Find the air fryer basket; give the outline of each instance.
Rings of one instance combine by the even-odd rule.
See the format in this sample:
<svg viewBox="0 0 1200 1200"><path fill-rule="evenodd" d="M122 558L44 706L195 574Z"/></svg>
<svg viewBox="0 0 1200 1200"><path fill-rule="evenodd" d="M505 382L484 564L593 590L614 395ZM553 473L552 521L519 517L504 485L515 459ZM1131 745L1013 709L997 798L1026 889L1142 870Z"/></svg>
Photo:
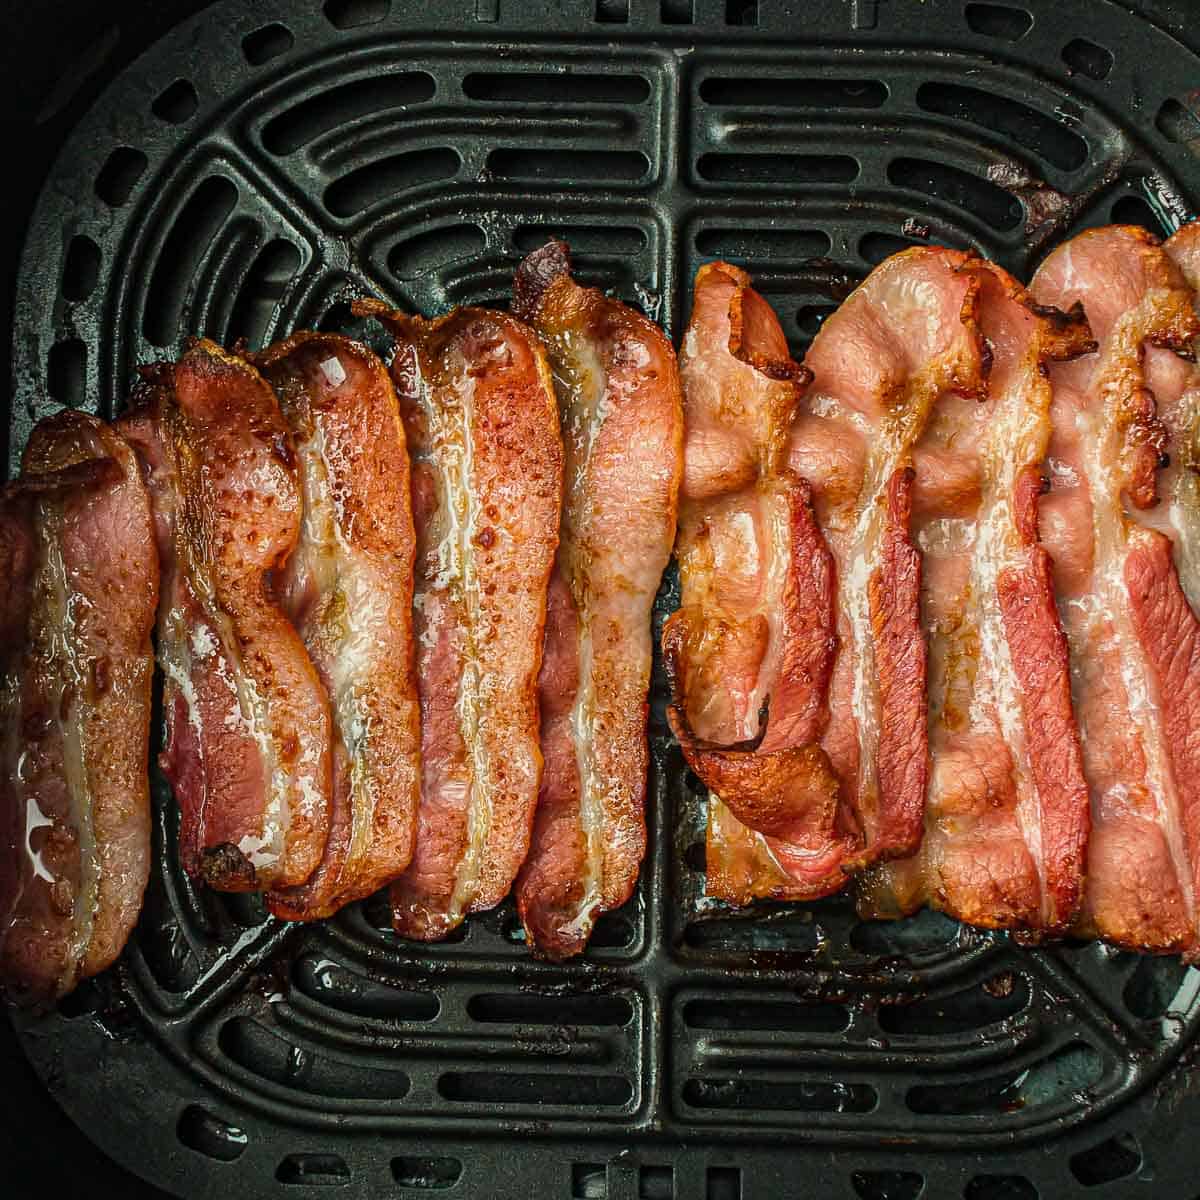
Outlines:
<svg viewBox="0 0 1200 1200"><path fill-rule="evenodd" d="M376 334L349 316L348 299L368 292L430 314L460 303L505 304L515 261L553 233L572 243L577 270L679 332L697 265L719 255L745 265L779 313L797 354L856 280L890 252L923 239L974 247L1024 276L1052 243L1088 225L1130 220L1165 233L1196 212L1200 191L1200 59L1164 5L1085 0L1001 3L889 0L439 0L228 0L178 24L94 99L64 144L33 211L15 285L10 470L33 421L62 403L114 412L138 363L174 353L193 332L257 345L303 326ZM129 1178L121 1195L300 1197L334 1185L340 1195L725 1200L855 1196L870 1200L1192 1196L1198 1191L1200 1094L1189 1065L1200 1011L1200 971L1087 944L1033 950L928 913L897 924L858 922L849 898L736 913L702 899L704 796L666 731L661 671L653 689L650 850L635 899L602 921L584 960L561 967L531 962L510 905L476 918L442 946L398 942L378 898L311 929L270 920L254 898L197 892L178 869L171 797L156 777L155 869L141 921L120 966L42 1018L14 1017L15 1036L49 1095ZM92 1160L15 1063L4 1090L16 1160ZM667 583L657 616L675 603Z"/></svg>

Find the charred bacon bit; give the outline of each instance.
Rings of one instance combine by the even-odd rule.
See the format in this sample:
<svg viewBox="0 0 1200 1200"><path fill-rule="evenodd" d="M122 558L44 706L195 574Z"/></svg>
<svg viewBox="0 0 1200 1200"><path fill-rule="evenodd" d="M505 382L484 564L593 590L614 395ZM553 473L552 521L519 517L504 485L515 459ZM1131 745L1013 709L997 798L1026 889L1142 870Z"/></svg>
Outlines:
<svg viewBox="0 0 1200 1200"><path fill-rule="evenodd" d="M392 886L393 923L403 936L431 940L445 936L470 912L492 908L506 896L527 853L542 770L538 736L537 680L542 657L548 583L557 545L564 459L552 382L543 349L531 331L512 317L480 309L461 309L433 322L392 312L376 301L356 303L355 312L378 317L398 340L391 367L412 460L412 493L417 542L414 588L415 628L422 722L422 788L415 848L409 868Z"/></svg>
<svg viewBox="0 0 1200 1200"><path fill-rule="evenodd" d="M566 245L553 241L524 260L515 277L514 309L544 340L555 380L564 439L565 475L572 484L565 495L540 684L544 769L530 851L516 885L517 902L531 948L550 959L566 958L583 950L598 914L620 907L632 893L646 845L645 802L648 762L646 719L652 652L650 637L651 609L674 540L682 455L682 401L674 351L657 326L619 302L573 282Z"/></svg>
<svg viewBox="0 0 1200 1200"><path fill-rule="evenodd" d="M677 550L683 605L666 623L662 644L674 695L669 717L689 764L710 789L708 891L738 903L760 894L794 898L823 895L843 885L842 859L857 845L857 834L839 802L838 782L819 743L827 720L826 694L835 656L833 562L813 516L808 484L786 466L787 433L809 374L790 359L778 320L743 272L722 262L702 267L696 278L694 306L681 354L685 423L684 479Z"/></svg>
<svg viewBox="0 0 1200 1200"><path fill-rule="evenodd" d="M1082 234L1051 254L1036 275L1031 291L1043 303L1083 305L1098 343L1097 353L1052 368L1054 432L1049 451L1052 489L1042 502L1042 536L1054 561L1055 581L1070 653L1093 821L1081 928L1129 948L1161 951L1195 948L1197 866L1200 855L1200 810L1193 796L1195 761L1191 735L1200 723L1200 699L1191 685L1197 620L1183 593L1175 564L1188 558L1182 528L1195 520L1195 508L1176 490L1169 503L1148 508L1163 481L1156 468L1165 433L1170 454L1194 433L1181 400L1194 382L1191 366L1171 351L1187 351L1200 328L1184 278L1154 238L1134 227L1113 227Z"/></svg>
<svg viewBox="0 0 1200 1200"><path fill-rule="evenodd" d="M866 887L861 908L895 915L929 903L975 925L1061 932L1073 918L1080 899L1088 824L1087 790L1072 706L1066 644L1055 606L1048 556L1038 543L1038 501L1044 485L1040 474L1051 432L1047 363L1079 356L1094 347L1083 315L1039 307L1015 280L988 262L970 261L960 268L978 281L978 333L992 357L982 402L949 396L942 399L914 455L925 500L914 524L926 567L923 613L929 639L931 772L921 854L879 869Z"/></svg>
<svg viewBox="0 0 1200 1200"><path fill-rule="evenodd" d="M175 364L149 368L121 425L146 465L164 578L158 622L158 658L163 670L167 744L159 761L181 808L180 853L185 871L217 889L235 891L290 887L304 883L322 860L330 830L331 724L329 700L306 649L267 585L296 549L300 530L300 492L291 438L272 390L253 365L201 339Z"/></svg>
<svg viewBox="0 0 1200 1200"><path fill-rule="evenodd" d="M0 981L17 1003L47 1003L71 990L79 979L107 968L119 954L137 918L150 868L150 819L147 771L153 660L150 639L158 591L158 566L146 493L131 449L102 421L79 412L63 412L37 425L24 452L22 478L0 492L0 782Z"/></svg>
<svg viewBox="0 0 1200 1200"><path fill-rule="evenodd" d="M335 334L300 333L252 357L276 393L291 434L299 472L303 512L299 544L275 579L282 605L301 636L330 699L333 717L333 783L330 831L321 863L304 885L270 893L267 906L277 916L301 920L318 919L374 892L400 874L411 860L420 790L420 716L412 631L413 566L415 547L406 443L394 389L384 365L364 346Z"/></svg>

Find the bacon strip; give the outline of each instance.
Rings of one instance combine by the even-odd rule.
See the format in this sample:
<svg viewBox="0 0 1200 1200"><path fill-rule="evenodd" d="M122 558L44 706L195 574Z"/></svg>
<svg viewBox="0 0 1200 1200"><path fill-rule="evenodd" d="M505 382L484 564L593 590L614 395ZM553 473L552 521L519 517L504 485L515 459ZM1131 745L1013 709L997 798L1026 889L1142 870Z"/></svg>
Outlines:
<svg viewBox="0 0 1200 1200"><path fill-rule="evenodd" d="M185 871L220 890L243 891L294 886L306 881L322 860L330 828L331 722L329 700L302 642L267 587L270 573L282 567L297 546L300 524L300 495L291 440L273 392L252 365L201 339L175 364L149 368L121 425L146 464L164 580L158 622L158 658L163 671L167 743L159 761L181 808L180 854Z"/></svg>
<svg viewBox="0 0 1200 1200"><path fill-rule="evenodd" d="M157 600L158 570L148 501L132 451L106 424L81 412L64 412L38 423L25 450L22 478L0 492L0 904L0 980L18 1003L47 1003L71 990L79 978L102 971L116 959L137 919L149 872L150 826L147 763L153 662L150 637Z"/></svg>
<svg viewBox="0 0 1200 1200"><path fill-rule="evenodd" d="M650 635L651 609L674 540L682 455L682 396L673 348L657 326L624 305L572 281L567 246L552 241L522 262L515 277L513 310L543 338L555 379L565 444L565 476L572 483L565 496L539 685L545 766L530 851L516 885L517 902L530 946L547 958L560 959L582 952L598 914L620 907L632 893L646 845L645 802L648 760L646 725L652 654Z"/></svg>
<svg viewBox="0 0 1200 1200"><path fill-rule="evenodd" d="M667 621L662 642L675 700L668 715L690 765L710 789L707 891L740 904L756 894L797 897L822 895L844 884L839 862L858 840L838 802L837 782L818 743L827 721L826 694L835 654L833 563L812 515L808 485L785 465L788 427L809 375L788 357L786 341L774 313L736 267L718 262L702 267L696 278L693 311L680 355L686 422L683 489L677 547L683 606ZM749 846L743 851L723 831L738 831Z"/></svg>
<svg viewBox="0 0 1200 1200"><path fill-rule="evenodd" d="M1180 584L1173 553L1180 541L1170 516L1174 503L1153 508L1161 456L1185 434L1179 428L1174 439L1159 415L1174 412L1191 373L1169 350L1186 350L1200 328L1184 278L1154 239L1139 228L1116 227L1084 233L1056 250L1039 269L1031 289L1038 300L1060 306L1082 302L1099 345L1096 354L1052 369L1054 434L1050 448L1052 491L1042 502L1044 539L1055 561L1055 582L1071 654L1075 701L1083 736L1084 764L1091 790L1093 830L1082 929L1136 950L1173 951L1194 946L1200 839L1195 737L1200 724L1200 696L1194 686L1199 626Z"/></svg>
<svg viewBox="0 0 1200 1200"><path fill-rule="evenodd" d="M908 912L928 902L974 925L1062 931L1079 907L1089 819L1079 735L1072 709L1066 643L1056 610L1048 556L1038 543L1037 505L1042 486L1040 473L1050 436L1051 392L1044 365L1094 349L1083 314L1039 308L1012 276L980 260L963 266L980 284L978 323L991 357L984 402L944 396L916 449L922 505L915 532L924 554L923 620L929 639L930 778L924 837L919 855L882 866L865 885L861 908L876 915Z"/></svg>
<svg viewBox="0 0 1200 1200"><path fill-rule="evenodd" d="M412 633L413 560L415 551L406 442L394 389L385 367L366 347L335 334L300 333L252 357L276 393L295 448L303 506L299 545L277 577L282 606L300 634L331 701L334 724L331 826L322 861L304 885L271 893L267 905L276 916L315 920L374 892L400 874L411 860L420 790L420 719Z"/></svg>
<svg viewBox="0 0 1200 1200"><path fill-rule="evenodd" d="M461 309L433 322L388 311L380 302L364 301L354 311L378 317L398 340L391 367L412 459L413 510L418 538L414 600L422 726L423 783L412 864L392 886L393 922L403 936L434 941L458 926L467 912L492 908L506 896L527 853L542 770L538 736L537 680L541 661L548 584L558 539L563 457L553 385L544 352L536 337L515 318L481 309Z"/></svg>

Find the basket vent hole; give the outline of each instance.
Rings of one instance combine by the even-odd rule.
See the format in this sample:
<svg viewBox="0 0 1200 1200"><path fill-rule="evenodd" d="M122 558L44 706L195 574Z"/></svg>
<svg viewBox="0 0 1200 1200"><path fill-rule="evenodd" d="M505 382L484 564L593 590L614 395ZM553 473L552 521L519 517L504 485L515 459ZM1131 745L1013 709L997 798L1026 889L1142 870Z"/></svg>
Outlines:
<svg viewBox="0 0 1200 1200"><path fill-rule="evenodd" d="M1170 141L1177 144L1182 144L1200 139L1200 117L1172 96L1163 102L1156 116L1156 128Z"/></svg>
<svg viewBox="0 0 1200 1200"><path fill-rule="evenodd" d="M939 997L904 1004L883 1006L878 1014L881 1029L890 1034L937 1037L965 1033L995 1024L1025 1009L1030 1001L1029 986L1024 977L1009 973L988 980L985 984Z"/></svg>
<svg viewBox="0 0 1200 1200"><path fill-rule="evenodd" d="M334 217L343 218L354 216L380 201L433 182L452 178L461 169L462 161L456 150L448 148L425 148L381 159L349 172L331 183L325 191L325 206Z"/></svg>
<svg viewBox="0 0 1200 1200"><path fill-rule="evenodd" d="M835 108L879 108L887 101L888 89L881 81L869 79L835 79L772 77L749 79L742 77L711 76L702 81L699 90L700 97L705 103L715 106L751 108L788 108L792 107Z"/></svg>
<svg viewBox="0 0 1200 1200"><path fill-rule="evenodd" d="M1162 232L1162 225L1153 209L1142 197L1132 194L1128 194L1123 196L1114 203L1111 210L1111 218L1114 223L1137 225L1155 233Z"/></svg>
<svg viewBox="0 0 1200 1200"><path fill-rule="evenodd" d="M530 993L486 993L474 996L468 1001L467 1014L471 1019L479 1022L523 1025L624 1027L632 1020L633 1010L629 1000L619 996L578 994L557 996L541 996Z"/></svg>
<svg viewBox="0 0 1200 1200"><path fill-rule="evenodd" d="M639 1172L639 1200L674 1200L674 1172L672 1166L643 1166Z"/></svg>
<svg viewBox="0 0 1200 1200"><path fill-rule="evenodd" d="M639 151L593 150L564 150L521 148L492 150L488 158L488 167L495 178L515 181L538 182L571 178L581 183L604 182L636 183L646 176L650 165L647 156Z"/></svg>
<svg viewBox="0 0 1200 1200"><path fill-rule="evenodd" d="M219 1162L234 1162L245 1152L248 1141L246 1133L238 1127L221 1119L199 1106L193 1105L185 1109L178 1122L176 1131L178 1139L184 1146Z"/></svg>
<svg viewBox="0 0 1200 1200"><path fill-rule="evenodd" d="M453 1187L461 1179L463 1168L461 1160L451 1157L437 1158L399 1157L392 1160L391 1167L393 1179L398 1186L411 1189L428 1190L441 1190Z"/></svg>
<svg viewBox="0 0 1200 1200"><path fill-rule="evenodd" d="M1076 37L1062 48L1061 57L1072 71L1077 72L1097 81L1105 79L1109 74L1114 64L1114 55L1108 49L1086 39Z"/></svg>
<svg viewBox="0 0 1200 1200"><path fill-rule="evenodd" d="M1087 1187L1105 1184L1131 1175L1139 1169L1143 1161L1139 1144L1132 1135L1121 1133L1073 1156L1070 1160L1071 1172L1080 1183Z"/></svg>
<svg viewBox="0 0 1200 1200"><path fill-rule="evenodd" d="M857 923L850 932L850 945L861 953L878 956L915 958L946 952L954 945L959 936L960 925L950 918L931 909L924 909L911 917L896 921L870 921Z"/></svg>
<svg viewBox="0 0 1200 1200"><path fill-rule="evenodd" d="M661 0L660 9L660 18L662 23L668 25L686 25L691 24L695 21L694 0Z"/></svg>
<svg viewBox="0 0 1200 1200"><path fill-rule="evenodd" d="M629 0L597 0L595 7L595 22L603 24L626 24L629 20Z"/></svg>
<svg viewBox="0 0 1200 1200"><path fill-rule="evenodd" d="M888 167L888 179L894 185L927 194L968 213L999 231L1011 230L1021 222L1022 207L1015 197L996 185L975 175L940 162L904 157L893 160Z"/></svg>
<svg viewBox="0 0 1200 1200"><path fill-rule="evenodd" d="M840 1004L814 1002L718 999L692 999L684 1006L683 1017L686 1025L694 1029L708 1030L837 1033L845 1031L850 1021L848 1010Z"/></svg>
<svg viewBox="0 0 1200 1200"><path fill-rule="evenodd" d="M440 1010L439 1000L433 992L403 988L375 980L330 960L323 955L305 955L296 962L293 970L296 987L312 1000L335 1009L366 1018L396 1022L425 1022L435 1020Z"/></svg>
<svg viewBox="0 0 1200 1200"><path fill-rule="evenodd" d="M59 403L71 408L79 408L84 404L86 384L86 346L80 338L69 338L54 344L48 354L47 367L47 389L50 397Z"/></svg>
<svg viewBox="0 0 1200 1200"><path fill-rule="evenodd" d="M227 340L234 342L243 337L252 348L262 346L280 300L299 269L302 261L300 251L288 240L277 238L268 242L256 256L239 291L230 320Z"/></svg>
<svg viewBox="0 0 1200 1200"><path fill-rule="evenodd" d="M687 847L684 856L684 860L687 867L694 872L702 874L706 871L707 864L706 853L706 846L704 842L694 842Z"/></svg>
<svg viewBox="0 0 1200 1200"><path fill-rule="evenodd" d="M1026 1069L1014 1070L1004 1074L947 1084L916 1085L908 1090L906 1104L915 1113L931 1116L957 1116L979 1114L1006 1116L1026 1111L1040 1105L1060 1104L1086 1093L1100 1078L1103 1072L1103 1059L1090 1046L1077 1042L1061 1048Z"/></svg>
<svg viewBox="0 0 1200 1200"><path fill-rule="evenodd" d="M700 156L696 168L702 177L713 182L740 184L765 184L777 186L810 183L849 183L859 174L859 163L850 155L814 155L710 153Z"/></svg>
<svg viewBox="0 0 1200 1200"><path fill-rule="evenodd" d="M438 1092L444 1099L454 1102L489 1104L511 1104L536 1107L543 1105L590 1108L601 1107L615 1108L627 1105L634 1092L628 1079L616 1076L581 1074L549 1074L477 1071L473 1072L452 1072L442 1075L438 1081Z"/></svg>
<svg viewBox="0 0 1200 1200"><path fill-rule="evenodd" d="M685 787L695 795L702 798L707 796L708 792L708 788L699 777L692 770L687 770L684 775Z"/></svg>
<svg viewBox="0 0 1200 1200"><path fill-rule="evenodd" d="M700 1077L687 1080L682 1089L683 1100L691 1107L704 1109L743 1110L749 1109L804 1112L866 1113L876 1108L878 1098L875 1089L864 1084L831 1083L821 1080L769 1080L740 1075L732 1077Z"/></svg>
<svg viewBox="0 0 1200 1200"><path fill-rule="evenodd" d="M350 1170L344 1159L334 1154L292 1154L283 1159L276 1170L276 1181L286 1185L321 1186L346 1186L350 1181Z"/></svg>
<svg viewBox="0 0 1200 1200"><path fill-rule="evenodd" d="M858 249L860 257L867 263L873 266L879 264L892 255L921 244L919 240L879 231L866 233L859 241Z"/></svg>
<svg viewBox="0 0 1200 1200"><path fill-rule="evenodd" d="M548 241L556 238L568 241L573 259L590 254L613 256L634 256L644 251L648 244L647 232L635 226L569 226L521 225L512 234L513 249L522 256L538 249Z"/></svg>
<svg viewBox="0 0 1200 1200"><path fill-rule="evenodd" d="M211 897L225 916L228 922L241 928L254 928L263 924L268 915L262 894L253 892L231 893L222 893L212 892ZM229 342L236 340L231 328Z"/></svg>
<svg viewBox="0 0 1200 1200"><path fill-rule="evenodd" d="M123 146L115 149L107 159L95 182L95 191L99 198L111 207L119 207L126 202L148 165L147 157L139 150Z"/></svg>
<svg viewBox="0 0 1200 1200"><path fill-rule="evenodd" d="M791 915L779 920L765 921L761 919L721 918L693 922L685 929L684 940L689 947L711 953L746 953L756 951L771 951L785 953L806 953L815 950L818 943L817 930L811 920Z"/></svg>
<svg viewBox="0 0 1200 1200"><path fill-rule="evenodd" d="M504 72L500 73L472 73L464 77L462 85L464 94L470 99L491 102L640 104L648 100L651 93L650 80L639 75L590 73Z"/></svg>
<svg viewBox="0 0 1200 1200"><path fill-rule="evenodd" d="M837 306L829 304L813 304L802 306L796 313L796 323L801 335L807 339L815 337L827 317L837 310Z"/></svg>
<svg viewBox="0 0 1200 1200"><path fill-rule="evenodd" d="M706 1183L705 1200L742 1200L742 1184L740 1167L709 1167L706 1172Z"/></svg>
<svg viewBox="0 0 1200 1200"><path fill-rule="evenodd" d="M349 123L363 117L424 102L434 95L436 88L434 79L425 72L401 72L376 75L324 90L271 119L262 130L262 144L272 154L282 156L290 154L328 132L342 129Z"/></svg>
<svg viewBox="0 0 1200 1200"><path fill-rule="evenodd" d="M970 3L965 10L965 18L970 29L977 34L1016 42L1032 29L1033 21L1032 14L1023 9L1009 6L980 3Z"/></svg>
<svg viewBox="0 0 1200 1200"><path fill-rule="evenodd" d="M442 227L419 234L395 245L387 254L387 266L393 276L401 280L411 280L435 271L451 263L473 258L482 254L486 245L485 235L478 226L470 224Z"/></svg>
<svg viewBox="0 0 1200 1200"><path fill-rule="evenodd" d="M743 228L702 230L695 239L696 249L701 255L724 259L762 259L773 263L783 261L801 261L830 254L832 244L828 234L818 230L759 230Z"/></svg>
<svg viewBox="0 0 1200 1200"><path fill-rule="evenodd" d="M864 1200L918 1200L924 1190L924 1177L918 1173L907 1171L854 1171L851 1176L851 1182L856 1194Z"/></svg>
<svg viewBox="0 0 1200 1200"><path fill-rule="evenodd" d="M1176 959L1143 957L1139 956L1135 967L1123 990L1124 1005L1137 1017L1147 1020L1155 1020L1162 1017L1171 1006L1189 972L1188 968Z"/></svg>
<svg viewBox="0 0 1200 1200"><path fill-rule="evenodd" d="M332 25L339 29L344 30L378 23L388 15L390 8L390 0L326 0L323 11Z"/></svg>
<svg viewBox="0 0 1200 1200"><path fill-rule="evenodd" d="M601 1164L583 1163L572 1164L571 1181L571 1200L607 1200L607 1182L605 1166Z"/></svg>
<svg viewBox="0 0 1200 1200"><path fill-rule="evenodd" d="M161 92L152 104L151 109L154 115L163 121L173 124L180 124L187 121L196 111L198 104L198 98L195 88L189 81L180 79Z"/></svg>
<svg viewBox="0 0 1200 1200"><path fill-rule="evenodd" d="M294 36L284 25L274 23L262 27L247 35L242 42L242 47L245 58L251 65L259 66L291 49L294 44Z"/></svg>
<svg viewBox="0 0 1200 1200"><path fill-rule="evenodd" d="M926 111L962 120L996 131L1039 155L1061 170L1076 170L1088 160L1088 146L1084 139L1064 127L1061 123L1022 103L994 93L950 83L926 82L917 89L917 104Z"/></svg>
<svg viewBox="0 0 1200 1200"><path fill-rule="evenodd" d="M62 294L67 301L78 302L85 300L92 294L98 281L101 261L101 254L98 245L87 235L79 234L72 238L68 246L63 269Z"/></svg>
<svg viewBox="0 0 1200 1200"><path fill-rule="evenodd" d="M964 1200L1038 1200L1039 1194L1034 1184L1023 1176L1009 1175L980 1175L973 1178L967 1185L964 1192Z"/></svg>
<svg viewBox="0 0 1200 1200"><path fill-rule="evenodd" d="M171 345L180 326L184 305L193 277L209 247L234 210L238 197L236 186L224 176L211 176L201 183L184 204L166 238L156 261L147 291L142 325L144 335L151 344L163 348Z"/></svg>
<svg viewBox="0 0 1200 1200"><path fill-rule="evenodd" d="M632 945L635 935L634 925L628 918L620 913L607 913L597 919L588 945L597 949L623 949Z"/></svg>
<svg viewBox="0 0 1200 1200"><path fill-rule="evenodd" d="M725 24L734 26L753 27L758 25L758 0L726 0L725 9Z"/></svg>

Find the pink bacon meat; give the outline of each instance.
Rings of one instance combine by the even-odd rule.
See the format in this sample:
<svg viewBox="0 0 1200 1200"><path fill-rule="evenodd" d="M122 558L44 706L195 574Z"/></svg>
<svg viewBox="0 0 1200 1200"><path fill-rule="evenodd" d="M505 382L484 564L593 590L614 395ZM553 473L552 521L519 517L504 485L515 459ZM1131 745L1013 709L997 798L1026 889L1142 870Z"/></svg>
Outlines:
<svg viewBox="0 0 1200 1200"><path fill-rule="evenodd" d="M304 884L322 860L330 828L331 722L329 701L313 663L267 582L296 549L300 528L300 491L290 435L272 390L253 365L201 339L176 363L149 367L121 426L146 464L164 579L158 621L158 658L163 671L167 743L159 761L181 808L180 855L185 871L219 890L248 891Z"/></svg>
<svg viewBox="0 0 1200 1200"><path fill-rule="evenodd" d="M650 637L651 609L675 536L677 496L682 466L682 416L679 378L673 350L658 327L621 303L573 282L566 245L552 241L521 263L514 285L514 311L543 338L556 383L564 439L566 492L555 574L551 584L545 655L540 680L542 746L545 768L529 856L517 881L516 897L530 946L546 957L560 960L583 950L598 914L621 906L631 895L646 846L645 803L648 761L646 722L652 651Z"/></svg>
<svg viewBox="0 0 1200 1200"><path fill-rule="evenodd" d="M102 971L116 959L136 921L150 869L150 822L147 770L153 660L150 638L158 596L158 570L148 498L131 448L101 421L79 412L64 412L38 423L26 448L21 479L0 491L0 872L0 980L17 1003L47 1003L71 990L79 979Z"/></svg>
<svg viewBox="0 0 1200 1200"><path fill-rule="evenodd" d="M396 931L407 937L436 941L460 924L467 912L491 909L507 895L528 851L541 776L537 684L542 655L548 585L558 540L563 454L553 387L544 352L536 336L515 318L481 309L460 309L435 322L391 312L378 301L357 303L356 313L378 317L398 340L391 367L412 460L413 510L418 541L414 586L415 629L422 723L423 782L413 860L391 889Z"/></svg>

